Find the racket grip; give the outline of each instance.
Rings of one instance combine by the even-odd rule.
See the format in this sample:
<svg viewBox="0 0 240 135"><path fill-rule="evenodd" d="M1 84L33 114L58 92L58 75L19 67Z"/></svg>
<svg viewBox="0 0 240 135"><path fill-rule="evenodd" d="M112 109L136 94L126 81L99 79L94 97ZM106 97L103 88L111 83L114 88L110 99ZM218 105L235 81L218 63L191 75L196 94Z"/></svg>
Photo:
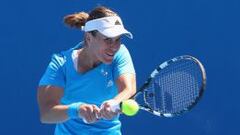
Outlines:
<svg viewBox="0 0 240 135"><path fill-rule="evenodd" d="M82 119L83 122L87 124L89 124L85 118L81 116L78 118Z"/></svg>
<svg viewBox="0 0 240 135"><path fill-rule="evenodd" d="M87 124L89 124L91 123L88 123L86 119L84 118L82 118L83 122Z"/></svg>

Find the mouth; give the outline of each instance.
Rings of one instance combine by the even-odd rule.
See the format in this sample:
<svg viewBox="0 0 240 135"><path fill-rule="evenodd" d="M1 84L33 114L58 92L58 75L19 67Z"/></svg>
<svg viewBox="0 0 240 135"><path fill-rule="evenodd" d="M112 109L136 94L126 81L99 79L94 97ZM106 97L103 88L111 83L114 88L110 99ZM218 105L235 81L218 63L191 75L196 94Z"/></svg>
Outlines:
<svg viewBox="0 0 240 135"><path fill-rule="evenodd" d="M114 53L107 52L106 55L110 57L113 57L114 55Z"/></svg>
<svg viewBox="0 0 240 135"><path fill-rule="evenodd" d="M105 51L104 58L105 63L111 63L114 57L115 53L113 52L106 52Z"/></svg>

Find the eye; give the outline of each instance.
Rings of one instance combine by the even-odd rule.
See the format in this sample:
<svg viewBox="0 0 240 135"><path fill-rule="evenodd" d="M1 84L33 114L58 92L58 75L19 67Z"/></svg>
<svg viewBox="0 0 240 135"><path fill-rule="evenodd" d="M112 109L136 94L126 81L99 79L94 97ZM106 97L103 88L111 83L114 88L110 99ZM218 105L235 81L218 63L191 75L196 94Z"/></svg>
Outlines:
<svg viewBox="0 0 240 135"><path fill-rule="evenodd" d="M110 38L107 38L103 40L108 44L110 44L114 41Z"/></svg>
<svg viewBox="0 0 240 135"><path fill-rule="evenodd" d="M115 44L120 42L121 38L120 37L115 39L113 38L105 38L104 41L106 44L111 45Z"/></svg>

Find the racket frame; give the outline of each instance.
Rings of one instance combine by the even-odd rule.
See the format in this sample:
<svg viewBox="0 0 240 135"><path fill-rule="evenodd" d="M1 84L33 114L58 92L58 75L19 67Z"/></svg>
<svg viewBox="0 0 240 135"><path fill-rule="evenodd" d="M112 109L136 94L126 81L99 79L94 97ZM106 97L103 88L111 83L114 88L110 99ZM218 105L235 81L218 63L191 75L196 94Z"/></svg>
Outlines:
<svg viewBox="0 0 240 135"><path fill-rule="evenodd" d="M165 117L172 117L177 116L186 112L190 111L199 101L202 97L206 87L206 72L204 67L200 61L196 58L192 56L188 55L183 55L171 59L161 64L151 73L149 77L144 83L138 90L131 98L134 99L136 99L137 96L143 93L145 89L149 86L154 79L154 78L159 72L173 63L183 59L186 59L194 61L199 67L202 72L201 73L202 81L201 86L199 92L199 96L197 96L194 102L189 106L185 109L177 113L172 114L168 113L163 113L156 111L155 111L149 107L148 106L145 100L145 105L139 105L141 110L144 110L158 116Z"/></svg>

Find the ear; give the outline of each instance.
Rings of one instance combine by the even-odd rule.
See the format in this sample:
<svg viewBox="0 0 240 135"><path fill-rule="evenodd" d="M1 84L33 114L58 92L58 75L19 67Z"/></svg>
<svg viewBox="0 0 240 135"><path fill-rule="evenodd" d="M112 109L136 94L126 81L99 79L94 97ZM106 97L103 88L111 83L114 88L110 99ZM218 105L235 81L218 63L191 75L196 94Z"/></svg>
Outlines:
<svg viewBox="0 0 240 135"><path fill-rule="evenodd" d="M87 42L90 42L92 38L92 34L88 32L85 33L85 38Z"/></svg>
<svg viewBox="0 0 240 135"><path fill-rule="evenodd" d="M84 41L86 42L85 45L87 47L89 47L89 44L93 44L91 43L93 39L93 35L91 33L87 32L84 34Z"/></svg>

